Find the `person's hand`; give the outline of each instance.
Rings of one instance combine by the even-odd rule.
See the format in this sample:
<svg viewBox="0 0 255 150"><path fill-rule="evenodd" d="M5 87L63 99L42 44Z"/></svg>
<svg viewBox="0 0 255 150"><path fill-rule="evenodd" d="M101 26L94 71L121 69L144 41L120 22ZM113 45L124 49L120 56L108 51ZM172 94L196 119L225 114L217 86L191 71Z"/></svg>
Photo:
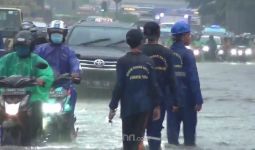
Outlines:
<svg viewBox="0 0 255 150"><path fill-rule="evenodd" d="M179 108L178 106L172 106L172 112L178 112Z"/></svg>
<svg viewBox="0 0 255 150"><path fill-rule="evenodd" d="M153 119L152 117L153 121L159 120L161 116L161 113L160 106L158 106L154 108L153 113Z"/></svg>
<svg viewBox="0 0 255 150"><path fill-rule="evenodd" d="M116 114L116 110L114 110L110 109L109 116L108 115L109 123L112 123L112 120Z"/></svg>
<svg viewBox="0 0 255 150"><path fill-rule="evenodd" d="M75 84L80 84L81 78L80 79L80 74L76 73L72 73L71 75L72 79Z"/></svg>
<svg viewBox="0 0 255 150"><path fill-rule="evenodd" d="M36 80L36 81L39 86L44 86L45 84L45 82L43 80L39 79Z"/></svg>
<svg viewBox="0 0 255 150"><path fill-rule="evenodd" d="M198 104L195 106L195 111L199 112L200 111L202 110L202 105Z"/></svg>

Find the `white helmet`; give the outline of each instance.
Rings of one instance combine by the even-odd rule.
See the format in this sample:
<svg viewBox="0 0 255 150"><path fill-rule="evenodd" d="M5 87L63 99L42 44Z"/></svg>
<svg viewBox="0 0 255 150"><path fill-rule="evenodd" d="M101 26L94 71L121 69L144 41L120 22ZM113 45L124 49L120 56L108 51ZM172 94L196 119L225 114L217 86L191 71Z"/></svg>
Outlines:
<svg viewBox="0 0 255 150"><path fill-rule="evenodd" d="M62 33L65 37L67 33L67 28L64 22L65 21L59 20L53 20L49 25L48 29L47 30L48 34L55 33Z"/></svg>

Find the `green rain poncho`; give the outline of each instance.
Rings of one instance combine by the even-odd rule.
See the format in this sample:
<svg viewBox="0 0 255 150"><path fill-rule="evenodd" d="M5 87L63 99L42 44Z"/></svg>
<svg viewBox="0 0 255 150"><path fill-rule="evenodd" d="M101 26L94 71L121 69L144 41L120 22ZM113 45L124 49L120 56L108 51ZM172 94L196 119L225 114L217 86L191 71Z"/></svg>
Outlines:
<svg viewBox="0 0 255 150"><path fill-rule="evenodd" d="M45 69L39 69L35 67L37 63L42 63L49 64L39 56L35 54L32 53L30 57L26 58L19 58L16 53L15 51L4 56L0 59L0 76L6 76L6 77L14 75L31 76L35 77L44 81L45 82L45 86L39 86L31 87L30 89L32 92L30 102L43 101L47 101L49 94L50 89L52 84L54 80L54 75L52 70L50 66Z"/></svg>

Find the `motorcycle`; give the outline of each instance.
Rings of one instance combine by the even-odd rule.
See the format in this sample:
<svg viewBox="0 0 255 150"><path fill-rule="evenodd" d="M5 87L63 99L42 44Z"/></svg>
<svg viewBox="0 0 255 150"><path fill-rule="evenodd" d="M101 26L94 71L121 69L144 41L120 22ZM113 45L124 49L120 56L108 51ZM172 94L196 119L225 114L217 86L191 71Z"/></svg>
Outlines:
<svg viewBox="0 0 255 150"><path fill-rule="evenodd" d="M28 127L29 117L31 113L31 110L29 105L29 101L31 94L31 90L30 92L29 87L37 86L38 84L36 78L30 77L14 76L13 76L5 78L3 76L0 81L0 87L2 87L3 88L1 92L0 103L0 110L1 132L1 145L26 145L28 144L29 136L27 130L28 132Z"/></svg>
<svg viewBox="0 0 255 150"><path fill-rule="evenodd" d="M73 78L68 74L64 74L57 77L57 78L53 84L50 92L49 99L47 103L43 103L42 107L43 113L43 134L45 142L52 142L71 141L75 139L77 135L78 131L78 128L75 129L74 125L76 121L76 119L72 112L73 112L72 108L69 103L71 99L71 88L73 80Z"/></svg>

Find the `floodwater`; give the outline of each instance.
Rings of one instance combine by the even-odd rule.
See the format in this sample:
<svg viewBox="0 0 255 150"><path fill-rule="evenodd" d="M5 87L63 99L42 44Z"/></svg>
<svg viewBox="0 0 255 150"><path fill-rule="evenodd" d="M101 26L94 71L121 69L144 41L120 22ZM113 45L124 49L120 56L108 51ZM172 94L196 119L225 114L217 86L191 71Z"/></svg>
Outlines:
<svg viewBox="0 0 255 150"><path fill-rule="evenodd" d="M172 146L167 144L166 133L165 128L163 131L163 138L162 149L165 150L169 149L180 150L188 149L201 150L255 150L255 95L255 64L229 63L198 63L198 66L204 100L203 110L199 113L197 131L197 147ZM75 142L66 144L55 144L44 147L38 147L32 149L56 149L107 150L121 149L121 121L117 114L112 124L108 123L107 115L109 110L108 105L110 98L85 99L79 99L76 111L77 121L76 125L79 129L79 133ZM183 142L183 137L181 133L180 141Z"/></svg>

